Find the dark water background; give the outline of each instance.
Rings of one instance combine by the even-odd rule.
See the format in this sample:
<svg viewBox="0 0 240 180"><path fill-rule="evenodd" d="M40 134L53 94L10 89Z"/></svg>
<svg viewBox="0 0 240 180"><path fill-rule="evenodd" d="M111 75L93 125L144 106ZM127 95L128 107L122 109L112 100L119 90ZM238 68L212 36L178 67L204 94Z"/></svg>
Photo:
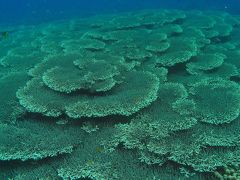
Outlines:
<svg viewBox="0 0 240 180"><path fill-rule="evenodd" d="M213 10L226 11L230 13L236 14L240 14L240 0L0 0L0 24L34 24L48 21L74 17L79 16L87 16L95 14L109 13L134 10L154 8L181 9L190 10L188 9L207 10Z"/></svg>

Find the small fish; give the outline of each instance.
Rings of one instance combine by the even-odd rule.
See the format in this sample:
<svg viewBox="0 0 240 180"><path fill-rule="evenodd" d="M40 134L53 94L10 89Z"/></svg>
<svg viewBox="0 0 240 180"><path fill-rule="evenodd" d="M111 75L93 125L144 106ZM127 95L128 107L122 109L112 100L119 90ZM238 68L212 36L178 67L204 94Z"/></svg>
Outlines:
<svg viewBox="0 0 240 180"><path fill-rule="evenodd" d="M96 147L96 152L100 153L104 150L103 149L102 147Z"/></svg>
<svg viewBox="0 0 240 180"><path fill-rule="evenodd" d="M3 32L1 32L1 39L7 39L9 36L9 32L5 31Z"/></svg>
<svg viewBox="0 0 240 180"><path fill-rule="evenodd" d="M93 160L89 160L85 163L90 166L94 164L94 161Z"/></svg>
<svg viewBox="0 0 240 180"><path fill-rule="evenodd" d="M64 125L68 123L68 120L66 119L61 119L57 121L56 120L56 124L60 125Z"/></svg>

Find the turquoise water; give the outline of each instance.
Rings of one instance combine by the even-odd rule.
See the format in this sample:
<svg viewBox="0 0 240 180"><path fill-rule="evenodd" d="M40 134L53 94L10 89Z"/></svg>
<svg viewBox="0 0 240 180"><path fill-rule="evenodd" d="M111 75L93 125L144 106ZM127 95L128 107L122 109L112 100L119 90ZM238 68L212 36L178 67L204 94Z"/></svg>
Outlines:
<svg viewBox="0 0 240 180"><path fill-rule="evenodd" d="M52 3L47 4L47 12L29 17L30 10L21 15L13 14L0 22L0 143L0 180L59 180L63 179L120 180L171 180L240 179L240 87L239 83L240 53L240 16L237 12L237 3L233 7L234 1L221 1L217 4L209 3L208 9L203 1L193 4L189 0L181 4L176 2L150 4L146 2L137 4L121 1L108 3L107 9L103 4L81 4L84 11L76 13L79 2L75 7L68 5L60 16L57 12L65 6L61 2L55 10ZM43 7L35 4L28 5L32 10ZM5 4L6 9L12 4Z"/></svg>

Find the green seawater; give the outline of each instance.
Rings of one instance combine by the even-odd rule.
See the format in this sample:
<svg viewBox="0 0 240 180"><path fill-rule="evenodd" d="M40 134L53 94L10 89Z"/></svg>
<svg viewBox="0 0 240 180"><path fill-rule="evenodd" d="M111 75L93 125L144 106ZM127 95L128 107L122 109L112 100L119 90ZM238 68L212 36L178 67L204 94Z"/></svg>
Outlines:
<svg viewBox="0 0 240 180"><path fill-rule="evenodd" d="M92 16L87 18L77 18L31 26L0 27L0 62L0 180L48 180L67 179L120 180L162 180L189 179L193 180L216 179L240 179L240 73L240 17L221 12L181 11L177 10L146 10L117 14Z"/></svg>

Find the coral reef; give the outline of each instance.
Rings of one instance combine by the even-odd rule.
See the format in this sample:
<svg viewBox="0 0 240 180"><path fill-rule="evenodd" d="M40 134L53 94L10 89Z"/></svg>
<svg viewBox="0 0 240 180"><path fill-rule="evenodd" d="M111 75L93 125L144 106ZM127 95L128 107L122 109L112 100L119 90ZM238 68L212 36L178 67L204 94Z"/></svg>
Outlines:
<svg viewBox="0 0 240 180"><path fill-rule="evenodd" d="M222 168L217 171L214 172L216 178L220 180L231 180L231 179L235 180L239 180L240 178L239 166L233 166L231 167L226 167Z"/></svg>
<svg viewBox="0 0 240 180"><path fill-rule="evenodd" d="M35 179L94 179L98 180L113 179L139 180L144 179L190 179L203 180L207 178L232 179L239 179L240 153L240 77L239 73L240 69L240 18L226 13L218 12L185 11L171 10L146 10L144 11L88 17L19 28L19 30L4 41L0 41L0 83L1 87L0 122L0 179L30 180Z"/></svg>

